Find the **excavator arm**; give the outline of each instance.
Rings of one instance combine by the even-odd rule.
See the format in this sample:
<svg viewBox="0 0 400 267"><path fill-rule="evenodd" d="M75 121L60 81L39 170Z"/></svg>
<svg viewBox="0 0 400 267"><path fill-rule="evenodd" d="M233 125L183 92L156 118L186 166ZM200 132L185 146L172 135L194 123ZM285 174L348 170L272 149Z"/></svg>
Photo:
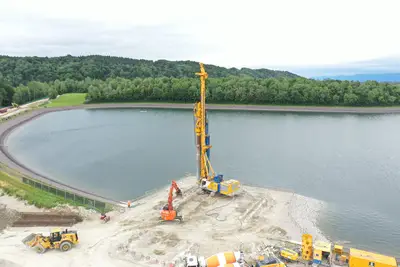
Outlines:
<svg viewBox="0 0 400 267"><path fill-rule="evenodd" d="M175 190L177 196L181 196L182 194L182 193L181 189L180 189L175 181L172 181L171 186L172 184L172 186Z"/></svg>
<svg viewBox="0 0 400 267"><path fill-rule="evenodd" d="M167 221L171 221L177 219L181 221L183 220L183 217L182 216L178 216L176 211L174 210L172 202L173 202L173 191L175 190L177 196L182 196L182 192L175 181L172 181L171 184L169 191L168 199L168 203L162 209L160 213L161 217L162 220Z"/></svg>
<svg viewBox="0 0 400 267"><path fill-rule="evenodd" d="M172 181L171 186L169 191L168 204L168 210L171 211L173 210L173 204L172 206L173 196L173 190L175 190L177 196L182 196L182 192L175 181Z"/></svg>

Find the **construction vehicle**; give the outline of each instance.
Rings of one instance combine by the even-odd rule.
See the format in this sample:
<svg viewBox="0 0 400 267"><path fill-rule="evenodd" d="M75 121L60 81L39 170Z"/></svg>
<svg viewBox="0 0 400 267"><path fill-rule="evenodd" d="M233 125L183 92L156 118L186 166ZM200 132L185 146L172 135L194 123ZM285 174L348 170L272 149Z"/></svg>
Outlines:
<svg viewBox="0 0 400 267"><path fill-rule="evenodd" d="M101 219L103 223L107 223L111 219L109 215L107 215L104 213L102 213L100 217L100 221Z"/></svg>
<svg viewBox="0 0 400 267"><path fill-rule="evenodd" d="M22 240L22 243L29 247L34 248L37 253L43 253L49 249L59 249L63 252L70 250L73 246L79 243L77 231L70 230L66 229L63 232L60 228L56 228L51 231L50 236L43 236L40 232L39 234L33 233L29 235Z"/></svg>
<svg viewBox="0 0 400 267"><path fill-rule="evenodd" d="M192 255L186 257L185 262L185 267L244 267L244 256L242 252L238 251L231 251L229 252L224 252L213 255L206 259L202 256L197 257Z"/></svg>
<svg viewBox="0 0 400 267"><path fill-rule="evenodd" d="M278 259L275 257L268 257L260 256L256 262L256 265L253 267L286 267L286 265Z"/></svg>
<svg viewBox="0 0 400 267"><path fill-rule="evenodd" d="M349 267L367 267L371 266L380 267L396 267L399 265L394 257L386 256L384 255L371 252L350 248L349 259Z"/></svg>
<svg viewBox="0 0 400 267"><path fill-rule="evenodd" d="M160 212L161 218L164 221L171 221L176 220L183 221L183 216L178 215L176 210L174 210L172 202L173 200L173 193L174 189L177 195L175 196L182 197L182 192L175 181L172 181L171 186L169 191L168 202L166 205L164 205Z"/></svg>
<svg viewBox="0 0 400 267"><path fill-rule="evenodd" d="M280 251L280 257L285 260L290 262L294 262L299 260L299 253L293 250L288 249L286 248L282 248Z"/></svg>
<svg viewBox="0 0 400 267"><path fill-rule="evenodd" d="M211 149L208 119L206 108L206 80L209 76L205 71L203 63L200 63L200 72L195 74L200 76L200 101L194 104L195 133L196 137L195 140L197 151L197 180L200 187L205 191L217 193L224 195L231 196L240 189L240 182L232 179L225 181L222 174L216 175L210 161L210 147Z"/></svg>

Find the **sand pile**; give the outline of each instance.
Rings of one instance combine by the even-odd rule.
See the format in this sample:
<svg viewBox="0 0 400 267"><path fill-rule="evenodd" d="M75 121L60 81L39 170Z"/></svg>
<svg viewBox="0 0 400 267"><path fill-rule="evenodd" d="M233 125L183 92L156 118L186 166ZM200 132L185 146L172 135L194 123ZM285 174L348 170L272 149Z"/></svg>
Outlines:
<svg viewBox="0 0 400 267"><path fill-rule="evenodd" d="M322 237L314 224L316 216L322 205L317 201L290 193L245 186L240 194L232 198L221 196L213 197L198 191L194 177L177 181L183 192L183 198L174 200L174 205L184 217L184 222L159 222L159 216L160 208L166 203L168 195L168 188L160 190L151 195L140 199L138 203L134 203L134 208L111 212L111 221L105 224L98 219L87 220L72 227L77 230L80 238L80 244L67 253L56 251L49 251L42 257L24 247L20 241L31 231L38 231L46 233L51 229L41 228L29 229L29 232L15 228L0 236L0 259L12 261L23 266L51 266L55 259L58 266L92 266L166 266L188 252L209 256L222 251L243 249L247 257L256 256L259 248L265 245L278 243L283 239L291 239L300 240L302 232L306 231L318 237Z"/></svg>
<svg viewBox="0 0 400 267"><path fill-rule="evenodd" d="M6 208L6 205L0 203L0 231L1 231L7 227L7 226L12 224L14 221L18 220L19 216L18 212L14 210Z"/></svg>

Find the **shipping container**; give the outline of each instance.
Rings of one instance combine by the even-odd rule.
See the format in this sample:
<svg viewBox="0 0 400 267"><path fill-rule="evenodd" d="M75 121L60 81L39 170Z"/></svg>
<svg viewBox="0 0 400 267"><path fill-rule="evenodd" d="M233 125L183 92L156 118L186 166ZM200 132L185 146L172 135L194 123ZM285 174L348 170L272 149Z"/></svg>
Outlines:
<svg viewBox="0 0 400 267"><path fill-rule="evenodd" d="M397 267L397 263L395 258L383 255L365 251L350 248L349 267Z"/></svg>

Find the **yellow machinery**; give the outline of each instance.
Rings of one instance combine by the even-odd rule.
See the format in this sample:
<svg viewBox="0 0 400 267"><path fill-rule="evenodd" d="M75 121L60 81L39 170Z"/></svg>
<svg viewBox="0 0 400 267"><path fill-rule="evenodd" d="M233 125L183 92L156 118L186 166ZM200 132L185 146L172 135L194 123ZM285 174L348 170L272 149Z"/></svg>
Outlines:
<svg viewBox="0 0 400 267"><path fill-rule="evenodd" d="M365 251L350 248L349 263L349 267L396 267L398 266L395 258L383 255Z"/></svg>
<svg viewBox="0 0 400 267"><path fill-rule="evenodd" d="M327 261L330 256L332 252L332 248L331 243L320 241L316 241L314 245L313 252L313 263L317 264L318 265L322 263L325 259Z"/></svg>
<svg viewBox="0 0 400 267"><path fill-rule="evenodd" d="M313 250L312 245L313 247L312 236L309 234L303 234L302 239L302 259L306 261L310 261L312 260Z"/></svg>
<svg viewBox="0 0 400 267"><path fill-rule="evenodd" d="M69 230L62 231L58 228L52 230L50 236L44 236L41 234L37 234L33 233L26 237L22 241L26 246L34 248L38 253L43 253L49 249L59 249L64 252L70 250L74 244L75 245L79 243L78 238L77 231L73 231Z"/></svg>
<svg viewBox="0 0 400 267"><path fill-rule="evenodd" d="M348 263L348 253L345 253L342 245L335 244L334 246L333 255L333 260L334 262L338 262L341 265L345 265L343 264Z"/></svg>
<svg viewBox="0 0 400 267"><path fill-rule="evenodd" d="M269 257L259 256L258 261L257 259L255 267L286 267L286 265L278 260L277 258L273 257Z"/></svg>
<svg viewBox="0 0 400 267"><path fill-rule="evenodd" d="M341 256L343 253L343 246L341 245L335 244L334 247L334 254L339 255L337 256Z"/></svg>
<svg viewBox="0 0 400 267"><path fill-rule="evenodd" d="M291 261L298 261L299 257L299 255L296 251L285 248L282 248L280 252L280 257L286 260Z"/></svg>
<svg viewBox="0 0 400 267"><path fill-rule="evenodd" d="M209 76L205 71L203 63L200 63L200 72L195 74L200 76L200 101L195 104L194 108L195 128L196 140L198 168L197 173L197 179L199 184L202 189L211 192L219 193L225 195L231 196L240 189L240 182L236 180L229 180L225 181L222 174L216 175L210 163L210 138L208 130L208 120L205 103L206 93L206 80Z"/></svg>

